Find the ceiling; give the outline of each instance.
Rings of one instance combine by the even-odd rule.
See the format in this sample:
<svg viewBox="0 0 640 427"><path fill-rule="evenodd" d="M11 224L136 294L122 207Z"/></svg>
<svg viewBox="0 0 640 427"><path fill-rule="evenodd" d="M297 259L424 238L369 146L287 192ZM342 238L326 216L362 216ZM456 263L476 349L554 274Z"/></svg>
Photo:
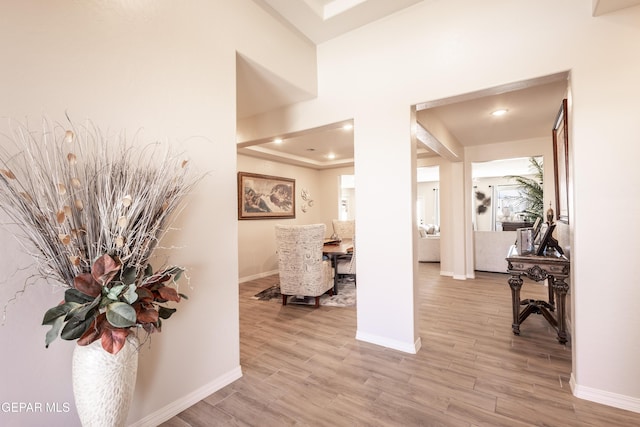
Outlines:
<svg viewBox="0 0 640 427"><path fill-rule="evenodd" d="M418 122L422 111L433 112L463 146L530 139L549 135L567 87L567 72L539 79L503 86L476 93L416 105ZM318 44L418 3L422 0L255 0L253 1L286 25ZM353 129L344 130L344 121L285 135L272 135L282 139L282 143L274 143L272 138L238 143L238 153L318 169L322 169L353 165ZM239 57L237 71L237 118L245 118L312 98L311 94L303 92L247 58ZM639 4L640 0L592 0L592 15L596 16ZM419 144L418 157L435 156L423 144ZM509 109L503 117L492 117L489 113L499 108Z"/></svg>

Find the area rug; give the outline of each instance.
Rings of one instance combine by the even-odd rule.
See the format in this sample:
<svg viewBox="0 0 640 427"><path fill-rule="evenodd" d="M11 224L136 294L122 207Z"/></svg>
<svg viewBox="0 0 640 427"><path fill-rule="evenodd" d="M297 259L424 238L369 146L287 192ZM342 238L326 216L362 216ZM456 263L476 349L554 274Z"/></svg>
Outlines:
<svg viewBox="0 0 640 427"><path fill-rule="evenodd" d="M338 283L338 294L330 296L326 294L321 296L320 301L320 305L324 306L343 307L356 306L356 285L352 282ZM260 292L253 297L253 299L265 301L274 300L281 302L281 296L279 284L276 284ZM288 300L287 304L311 305L315 305L315 298L311 297L303 297L291 296Z"/></svg>

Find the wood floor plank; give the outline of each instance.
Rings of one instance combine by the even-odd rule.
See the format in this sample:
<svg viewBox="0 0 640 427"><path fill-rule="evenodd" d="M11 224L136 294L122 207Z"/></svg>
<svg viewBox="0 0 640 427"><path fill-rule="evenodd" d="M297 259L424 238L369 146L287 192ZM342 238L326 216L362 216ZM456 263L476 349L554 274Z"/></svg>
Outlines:
<svg viewBox="0 0 640 427"><path fill-rule="evenodd" d="M282 306L280 300L262 301L252 299L254 295L278 282L277 274L239 285L241 363L244 376L164 423L162 427L253 426L374 426L387 427L410 426L497 426L520 427L530 426L609 427L640 425L640 414L613 408L573 397L568 383L571 371L571 342L563 345L557 341L555 332L540 315L531 315L521 326L521 336L514 336L511 330L511 297L506 274L477 272L475 279L462 281L439 275L439 263L419 263L418 324L422 345L418 354L412 355L356 340L356 308L294 306ZM523 298L545 299L548 288L526 282L523 288Z"/></svg>

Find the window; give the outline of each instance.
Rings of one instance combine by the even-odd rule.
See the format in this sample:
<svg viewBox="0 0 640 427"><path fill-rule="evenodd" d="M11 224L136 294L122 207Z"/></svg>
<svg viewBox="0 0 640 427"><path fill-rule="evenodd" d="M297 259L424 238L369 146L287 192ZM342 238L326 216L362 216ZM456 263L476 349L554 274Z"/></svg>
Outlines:
<svg viewBox="0 0 640 427"><path fill-rule="evenodd" d="M355 175L340 175L339 210L338 219L343 220L355 220Z"/></svg>

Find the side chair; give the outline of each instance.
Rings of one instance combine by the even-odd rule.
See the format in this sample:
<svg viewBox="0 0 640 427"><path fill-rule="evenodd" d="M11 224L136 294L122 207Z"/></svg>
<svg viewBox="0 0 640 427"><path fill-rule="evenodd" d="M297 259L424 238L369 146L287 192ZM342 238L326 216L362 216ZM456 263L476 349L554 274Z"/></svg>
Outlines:
<svg viewBox="0 0 640 427"><path fill-rule="evenodd" d="M332 223L334 234L336 234L339 238L344 239L353 239L355 232L355 220L341 220L333 219Z"/></svg>
<svg viewBox="0 0 640 427"><path fill-rule="evenodd" d="M279 271L280 289L282 296L282 305L286 305L289 296L307 296L315 298L315 308L319 307L320 297L328 291L333 295L334 277L334 271L329 260L323 260L323 247L326 228L325 224L313 224L311 225L276 225L275 229Z"/></svg>
<svg viewBox="0 0 640 427"><path fill-rule="evenodd" d="M336 273L339 279L348 276L352 277L355 285L356 281L356 247L355 236L353 239L353 249L350 258L338 258L336 265Z"/></svg>

